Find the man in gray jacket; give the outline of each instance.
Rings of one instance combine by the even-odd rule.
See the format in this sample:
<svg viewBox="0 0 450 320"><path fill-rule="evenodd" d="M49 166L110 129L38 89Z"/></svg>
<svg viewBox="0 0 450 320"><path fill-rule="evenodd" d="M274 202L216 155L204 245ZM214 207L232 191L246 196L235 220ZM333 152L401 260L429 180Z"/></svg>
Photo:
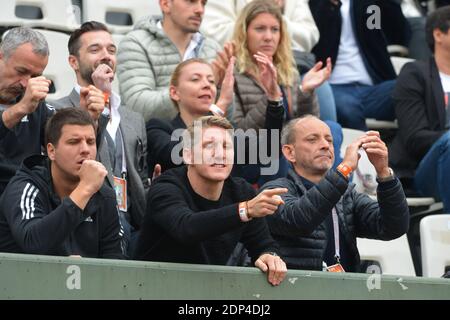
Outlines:
<svg viewBox="0 0 450 320"><path fill-rule="evenodd" d="M121 222L125 233L123 239L124 250L130 257L136 235L134 231L139 229L146 209L146 195L149 185L146 155L147 151L147 141L144 121L140 115L126 108L122 105L120 96L111 90L111 83L114 77L116 62L116 46L105 24L93 21L83 23L71 36L68 43L69 53L69 63L76 73L77 83L69 95L54 102L55 108L76 107L89 102L90 98L87 94L86 88L94 86L103 92L102 98L105 108L102 116L99 120L99 130L102 130L100 119L106 119L99 143L97 158L108 170L107 183L116 190L117 202L120 212Z"/></svg>
<svg viewBox="0 0 450 320"><path fill-rule="evenodd" d="M282 131L282 152L292 166L288 176L265 184L261 189L269 189L283 187L289 191L281 196L286 204L280 206L275 214L267 218L272 235L279 243L288 268L322 270L324 262L330 271L343 270L353 272L359 272L360 259L356 244L356 237L390 240L399 237L408 231L409 223L409 212L405 196L400 182L388 165L388 149L376 131L369 131L347 147L343 161L335 170L331 169L334 159L334 152L330 128L315 116L310 115L290 121ZM369 160L376 169L378 185L377 194L378 201L373 200L364 194L357 193L349 182L350 175L357 168L360 148L366 152Z"/></svg>
<svg viewBox="0 0 450 320"><path fill-rule="evenodd" d="M126 106L143 115L145 122L152 118L171 119L176 116L177 111L169 96L169 80L176 66L181 62L190 58L203 58L209 61L215 59L220 47L215 41L205 38L199 31L205 9L205 0L188 1L182 0L158 0L163 14L163 19L147 17L137 22L133 30L124 37L120 44L118 54L118 76L121 93ZM225 69L228 63L224 61L223 65ZM216 79L216 83L221 83L220 79Z"/></svg>

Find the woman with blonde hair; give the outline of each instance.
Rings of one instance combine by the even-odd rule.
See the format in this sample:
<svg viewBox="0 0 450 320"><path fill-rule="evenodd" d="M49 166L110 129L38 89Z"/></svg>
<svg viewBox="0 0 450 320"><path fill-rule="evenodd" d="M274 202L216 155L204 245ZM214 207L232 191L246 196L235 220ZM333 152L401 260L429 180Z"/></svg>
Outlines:
<svg viewBox="0 0 450 320"><path fill-rule="evenodd" d="M241 12L236 22L233 37L233 41L236 57L235 83L234 87L235 97L235 109L233 115L233 121L238 128L257 130L263 128L267 106L279 106L285 110L285 121L307 114L319 115L319 108L316 95L314 90L330 77L331 69L331 62L330 58L323 69L323 62L318 62L301 80L296 68L291 48L291 41L279 6L272 0L254 0L246 5ZM277 84L273 90L276 94L268 96L264 88L268 86L266 74L268 68L272 69ZM276 175L267 177L261 177L260 183L282 176L287 173L288 164L281 154L280 159L280 169ZM342 134L340 125L327 121L338 144Z"/></svg>
<svg viewBox="0 0 450 320"><path fill-rule="evenodd" d="M306 114L319 115L319 108L314 89L327 80L331 72L331 61L327 59L327 65L322 69L322 62L318 62L309 72L305 74L301 82L296 67L291 48L291 41L280 8L271 0L255 0L246 5L241 12L236 22L233 37L237 63L235 78L236 110L233 115L233 120L237 127L244 129L258 129L263 128L266 105L279 105L284 107L286 120ZM264 84L265 78L260 75L266 63L275 68L279 88L274 100L268 100L264 90Z"/></svg>

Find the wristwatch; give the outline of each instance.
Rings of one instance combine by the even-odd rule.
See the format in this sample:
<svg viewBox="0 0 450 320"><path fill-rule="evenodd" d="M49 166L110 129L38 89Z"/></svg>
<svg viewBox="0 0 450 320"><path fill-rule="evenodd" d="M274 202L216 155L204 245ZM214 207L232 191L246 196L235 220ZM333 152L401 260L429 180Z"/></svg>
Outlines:
<svg viewBox="0 0 450 320"><path fill-rule="evenodd" d="M215 104L211 104L209 108L209 112L210 111L215 115L217 115L223 117L225 116L225 114L223 110Z"/></svg>
<svg viewBox="0 0 450 320"><path fill-rule="evenodd" d="M271 106L276 107L283 107L284 103L283 102L283 97L279 97L281 98L278 100L268 100L268 104Z"/></svg>
<svg viewBox="0 0 450 320"><path fill-rule="evenodd" d="M389 176L385 177L381 177L383 178L377 176L376 180L380 183L381 182L386 182L391 181L395 179L395 175L393 169L389 167L388 166Z"/></svg>

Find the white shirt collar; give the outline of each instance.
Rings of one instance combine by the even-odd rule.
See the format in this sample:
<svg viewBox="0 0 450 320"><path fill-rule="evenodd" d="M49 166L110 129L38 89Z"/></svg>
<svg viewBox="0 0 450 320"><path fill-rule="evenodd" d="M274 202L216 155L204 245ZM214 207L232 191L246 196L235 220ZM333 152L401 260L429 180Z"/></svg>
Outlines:
<svg viewBox="0 0 450 320"><path fill-rule="evenodd" d="M202 34L199 32L195 32L197 33L194 33L188 46L185 52L182 60L184 61L192 58L196 58L198 54L198 48L201 44L202 43L204 38ZM162 25L162 20L159 20L156 25L159 29L164 31Z"/></svg>

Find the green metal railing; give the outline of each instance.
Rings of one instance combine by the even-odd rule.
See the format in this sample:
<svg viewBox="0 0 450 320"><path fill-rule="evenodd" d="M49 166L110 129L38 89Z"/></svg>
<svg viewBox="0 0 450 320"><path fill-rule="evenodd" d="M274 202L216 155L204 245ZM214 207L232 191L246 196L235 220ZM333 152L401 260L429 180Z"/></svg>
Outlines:
<svg viewBox="0 0 450 320"><path fill-rule="evenodd" d="M413 277L403 277L362 274L336 274L321 272L290 270L284 282L278 287L271 286L262 272L255 268L229 267L133 261L45 256L16 254L0 254L0 299L162 299L235 300L248 299L263 300L280 299L284 300L303 299L450 299L450 280Z"/></svg>

